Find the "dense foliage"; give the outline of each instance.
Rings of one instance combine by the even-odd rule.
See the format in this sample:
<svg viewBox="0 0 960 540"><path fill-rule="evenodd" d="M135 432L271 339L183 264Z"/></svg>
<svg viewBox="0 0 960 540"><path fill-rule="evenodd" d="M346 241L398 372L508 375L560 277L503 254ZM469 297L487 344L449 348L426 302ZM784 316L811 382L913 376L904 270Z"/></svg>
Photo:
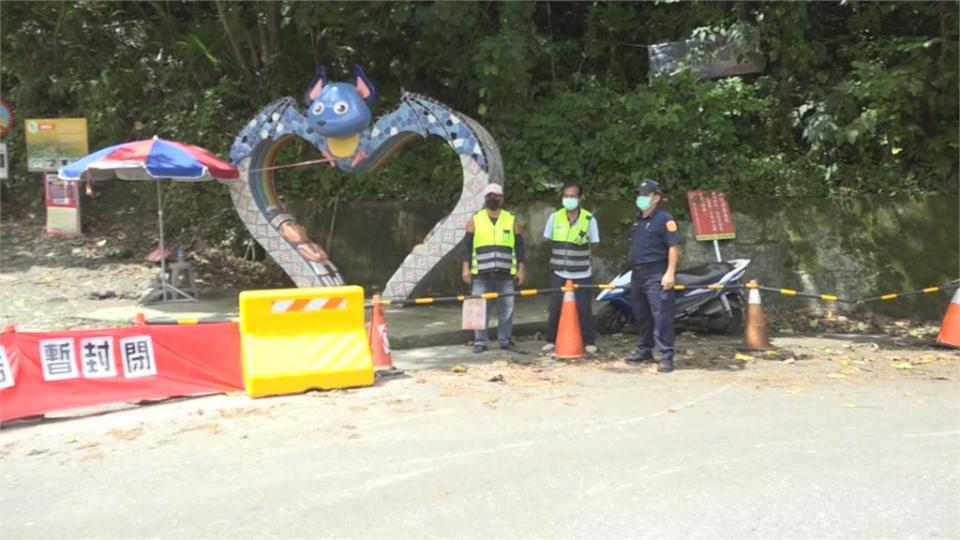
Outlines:
<svg viewBox="0 0 960 540"><path fill-rule="evenodd" d="M319 63L346 81L352 62L361 62L381 94L380 113L391 109L403 88L430 95L480 120L498 140L504 156L509 191L513 199L541 197L551 180L580 179L594 196L623 197L640 176L658 177L673 191L697 187L722 187L734 193L833 197L864 193L956 192L958 172L958 2L638 3L411 2L333 3L309 2L7 2L0 3L0 79L3 98L13 104L20 123L8 140L14 160L12 195L37 183L26 175L22 118L85 115L90 123L91 149L156 134L205 146L225 156L238 129L269 101L284 95L301 96ZM459 189L458 163L441 143L416 144L378 175L357 179L320 167L300 168L280 173L284 196L325 201L335 198L450 200ZM760 74L702 82L691 75L648 78L647 45L721 32L741 24L757 29L765 70ZM222 191L211 185L200 198L195 188L175 191L182 216L213 210L226 217L232 212ZM315 150L292 144L281 157L284 161L316 158Z"/></svg>

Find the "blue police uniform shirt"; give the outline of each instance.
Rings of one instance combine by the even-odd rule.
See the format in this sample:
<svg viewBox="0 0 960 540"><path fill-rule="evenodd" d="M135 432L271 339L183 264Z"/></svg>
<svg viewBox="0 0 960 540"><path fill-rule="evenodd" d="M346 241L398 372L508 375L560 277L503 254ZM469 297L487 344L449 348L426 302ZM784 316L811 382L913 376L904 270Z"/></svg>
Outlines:
<svg viewBox="0 0 960 540"><path fill-rule="evenodd" d="M657 208L647 217L643 217L641 212L638 216L631 231L631 241L629 253L629 261L631 265L663 262L667 261L669 247L682 244L682 237L679 228L672 214L665 210Z"/></svg>

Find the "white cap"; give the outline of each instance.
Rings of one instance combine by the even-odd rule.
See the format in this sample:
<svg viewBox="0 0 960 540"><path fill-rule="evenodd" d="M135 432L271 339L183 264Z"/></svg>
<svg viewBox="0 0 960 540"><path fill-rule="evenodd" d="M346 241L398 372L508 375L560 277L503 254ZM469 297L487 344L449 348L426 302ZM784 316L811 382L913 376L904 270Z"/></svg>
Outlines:
<svg viewBox="0 0 960 540"><path fill-rule="evenodd" d="M501 185L496 183L488 183L483 190L482 194L485 196L491 194L503 195L503 189Z"/></svg>

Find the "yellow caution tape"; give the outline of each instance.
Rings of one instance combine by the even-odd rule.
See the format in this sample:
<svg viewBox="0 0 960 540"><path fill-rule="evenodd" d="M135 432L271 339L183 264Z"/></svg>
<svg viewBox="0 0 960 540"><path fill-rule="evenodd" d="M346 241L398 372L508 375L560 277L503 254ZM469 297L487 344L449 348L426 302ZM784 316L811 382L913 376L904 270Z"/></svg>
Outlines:
<svg viewBox="0 0 960 540"><path fill-rule="evenodd" d="M434 302L434 298L426 297L422 297L424 298L417 298L414 300L415 304L430 304Z"/></svg>
<svg viewBox="0 0 960 540"><path fill-rule="evenodd" d="M457 298L457 300L462 302L463 301L466 299L465 295L459 295L455 298Z"/></svg>
<svg viewBox="0 0 960 540"><path fill-rule="evenodd" d="M603 290L616 288L616 286L612 284L601 284L597 286L598 288Z"/></svg>
<svg viewBox="0 0 960 540"><path fill-rule="evenodd" d="M533 296L538 294L538 290L536 289L524 289L520 291L520 295L523 296Z"/></svg>
<svg viewBox="0 0 960 540"><path fill-rule="evenodd" d="M791 289L780 289L780 293L786 296L796 296L798 292L798 291Z"/></svg>
<svg viewBox="0 0 960 540"><path fill-rule="evenodd" d="M880 299L883 300L890 300L895 299L899 296L898 295L897 293L893 293L889 294L881 295Z"/></svg>
<svg viewBox="0 0 960 540"><path fill-rule="evenodd" d="M682 285L675 285L674 288L674 290L678 291L682 291L686 290L686 286Z"/></svg>
<svg viewBox="0 0 960 540"><path fill-rule="evenodd" d="M497 299L499 295L495 292L487 292L489 293L485 293L481 294L481 298L486 299Z"/></svg>
<svg viewBox="0 0 960 540"><path fill-rule="evenodd" d="M725 288L723 284L712 284L708 286L707 285L707 289L712 290L717 290Z"/></svg>
<svg viewBox="0 0 960 540"><path fill-rule="evenodd" d="M930 287L922 289L922 292L926 294L937 292L940 290L940 287Z"/></svg>
<svg viewBox="0 0 960 540"><path fill-rule="evenodd" d="M826 294L823 294L819 296L822 300L829 301L836 301L839 299L838 296Z"/></svg>

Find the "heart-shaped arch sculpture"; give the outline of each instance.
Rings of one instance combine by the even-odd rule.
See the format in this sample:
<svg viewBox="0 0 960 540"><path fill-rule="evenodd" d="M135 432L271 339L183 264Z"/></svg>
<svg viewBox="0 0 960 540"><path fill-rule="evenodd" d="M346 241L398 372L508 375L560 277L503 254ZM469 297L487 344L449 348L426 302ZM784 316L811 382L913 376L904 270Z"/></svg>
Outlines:
<svg viewBox="0 0 960 540"><path fill-rule="evenodd" d="M357 68L357 84L341 83L327 84L322 70L308 93L309 105L306 116L300 112L292 98L282 98L265 107L246 126L234 141L229 158L240 170L240 181L230 183L231 195L236 211L252 235L299 287L331 286L345 283L336 268L293 217L285 212L276 194L272 167L280 149L296 136L306 140L324 154L330 164L347 173L374 172L410 141L431 136L441 137L459 157L463 173L463 189L457 204L406 257L384 287L384 294L391 297L409 297L420 282L463 239L465 223L482 207L482 190L489 182L503 184L503 167L498 147L489 133L476 121L430 98L405 92L398 107L370 123L368 110L365 126L362 121L364 104L371 105L376 94L361 69Z"/></svg>

